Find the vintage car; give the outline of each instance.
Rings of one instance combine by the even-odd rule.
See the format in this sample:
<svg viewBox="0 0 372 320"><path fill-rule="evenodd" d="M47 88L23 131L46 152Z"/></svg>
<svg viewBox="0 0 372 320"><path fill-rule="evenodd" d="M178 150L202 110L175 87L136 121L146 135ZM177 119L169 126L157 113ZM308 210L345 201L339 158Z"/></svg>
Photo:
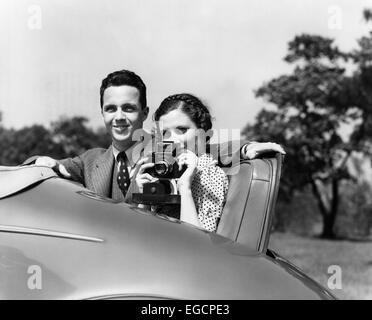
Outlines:
<svg viewBox="0 0 372 320"><path fill-rule="evenodd" d="M10 167L0 167L0 299L199 299L335 299L329 292L279 255L268 248L270 232L278 188L282 157L278 154L269 157L241 162L238 174L229 175L230 185L226 204L216 233L211 233L175 219L145 211L130 205L96 195L79 184L59 177L52 169L38 165Z"/></svg>

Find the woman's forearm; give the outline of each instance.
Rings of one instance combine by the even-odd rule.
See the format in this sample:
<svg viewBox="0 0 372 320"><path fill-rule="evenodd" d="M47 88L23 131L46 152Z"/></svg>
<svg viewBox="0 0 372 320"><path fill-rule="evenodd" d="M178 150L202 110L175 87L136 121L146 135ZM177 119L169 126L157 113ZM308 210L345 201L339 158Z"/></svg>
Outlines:
<svg viewBox="0 0 372 320"><path fill-rule="evenodd" d="M192 193L190 189L185 189L187 190L180 190L181 200L181 207L180 220L194 225L199 227L203 227L202 226L198 218L197 212L194 201L192 195Z"/></svg>

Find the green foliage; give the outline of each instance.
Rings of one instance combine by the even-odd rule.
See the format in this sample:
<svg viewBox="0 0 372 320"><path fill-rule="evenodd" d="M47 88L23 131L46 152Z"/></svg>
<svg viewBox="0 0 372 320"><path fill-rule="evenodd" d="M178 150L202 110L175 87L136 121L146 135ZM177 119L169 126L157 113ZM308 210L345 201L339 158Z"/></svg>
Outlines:
<svg viewBox="0 0 372 320"><path fill-rule="evenodd" d="M47 129L40 125L34 125L32 126L23 128L19 130L0 128L0 146L1 150L0 163L3 165L14 165L22 163L26 159L31 156L39 154L54 156L54 157L63 154L62 146L54 142L51 134Z"/></svg>
<svg viewBox="0 0 372 320"><path fill-rule="evenodd" d="M96 131L86 126L87 119L82 117L74 117L70 118L63 118L53 123L50 130L41 125L34 125L29 127L25 127L18 130L14 129L8 129L0 126L0 165L19 165L28 158L34 155L46 155L58 159L75 156L90 148L97 147L108 147L111 141L104 128L100 128Z"/></svg>
<svg viewBox="0 0 372 320"><path fill-rule="evenodd" d="M363 12L363 16L366 22L367 21L372 20L372 10L368 9L365 9Z"/></svg>
<svg viewBox="0 0 372 320"><path fill-rule="evenodd" d="M243 134L251 139L255 139L263 141L275 141L284 145L287 153L285 164L281 191L287 198L291 198L293 191L304 187L317 177L330 180L337 175L348 177L347 172L342 168L337 169L335 163L340 158L340 151L349 152L349 145L343 141L339 133L339 128L342 123L347 121L346 108L334 98L343 94L345 75L345 69L339 65L345 58L346 54L340 52L336 47L332 47L332 41L317 36L303 35L290 42L289 51L286 60L292 63L302 60L307 61L302 64L297 64L292 74L278 77L265 84L256 91L256 96L264 98L278 107L273 111L263 110L259 113L254 124L248 126L244 129ZM303 48L311 48L309 53Z"/></svg>
<svg viewBox="0 0 372 320"><path fill-rule="evenodd" d="M293 195L292 201L284 201L279 199L276 206L273 224L273 231L297 233L298 235L309 236L317 236L321 230L322 222L318 207L315 199L311 192L310 188L304 188L303 192L296 191Z"/></svg>
<svg viewBox="0 0 372 320"><path fill-rule="evenodd" d="M372 229L372 198L371 200L372 189L370 185L364 181L356 182L348 181L343 184L342 189L343 189L339 216L336 223L337 233L340 237L351 239L365 239L370 237Z"/></svg>
<svg viewBox="0 0 372 320"><path fill-rule="evenodd" d="M64 156L71 157L82 153L86 150L96 147L103 147L107 148L111 142L111 140L105 130L100 129L98 133L87 127L88 118L83 117L74 117L72 118L62 118L51 124L52 129L51 131L55 142L62 146L64 151Z"/></svg>
<svg viewBox="0 0 372 320"><path fill-rule="evenodd" d="M348 163L354 152L361 152L368 156L372 156L372 32L368 37L362 37L358 42L358 48L350 52L343 52L334 44L334 40L315 35L303 34L295 37L288 45L288 53L283 60L295 66L292 73L275 78L264 84L254 93L276 107L274 110L263 109L256 117L255 123L246 125L242 133L247 139L278 142L284 146L287 154L285 159L279 196L279 200L291 200L296 192L311 190L318 206L319 211L323 218L323 237L335 237L333 228L339 211L341 193L340 186L342 181L355 179L349 170ZM342 136L340 129L347 124L353 131L349 137ZM367 20L372 19L371 10L363 14Z"/></svg>
<svg viewBox="0 0 372 320"><path fill-rule="evenodd" d="M308 62L316 61L323 58L332 60L336 60L340 58L347 59L347 54L342 52L335 46L333 46L333 40L328 38L321 37L316 35L303 34L299 36L296 36L293 40L289 42L288 55L283 59L288 62L292 63L302 59Z"/></svg>

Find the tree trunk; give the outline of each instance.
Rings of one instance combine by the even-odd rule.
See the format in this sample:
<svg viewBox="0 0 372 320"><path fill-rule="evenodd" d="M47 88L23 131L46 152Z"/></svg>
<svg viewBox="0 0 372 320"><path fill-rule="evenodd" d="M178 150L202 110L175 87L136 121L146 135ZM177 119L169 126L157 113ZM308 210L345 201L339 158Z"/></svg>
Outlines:
<svg viewBox="0 0 372 320"><path fill-rule="evenodd" d="M332 179L332 197L330 209L328 213L324 216L323 217L323 228L321 236L321 238L328 239L335 239L336 235L334 231L334 227L338 211L339 201L339 181L337 178L333 178L335 179Z"/></svg>
<svg viewBox="0 0 372 320"><path fill-rule="evenodd" d="M329 205L325 204L320 191L314 179L311 183L313 193L317 201L320 212L322 217L323 223L322 233L321 233L320 237L326 239L335 239L336 237L334 231L334 227L338 210L339 198L339 191L338 184L340 182L336 178L332 180L332 191L331 204Z"/></svg>
<svg viewBox="0 0 372 320"><path fill-rule="evenodd" d="M335 239L334 226L335 219L330 215L321 216L323 217L323 225L322 232L320 236L321 238L326 239Z"/></svg>

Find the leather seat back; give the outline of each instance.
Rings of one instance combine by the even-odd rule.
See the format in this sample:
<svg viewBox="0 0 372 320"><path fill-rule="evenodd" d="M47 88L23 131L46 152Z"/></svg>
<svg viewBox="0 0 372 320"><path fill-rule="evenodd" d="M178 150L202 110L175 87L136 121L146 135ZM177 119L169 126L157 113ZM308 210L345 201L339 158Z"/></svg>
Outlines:
<svg viewBox="0 0 372 320"><path fill-rule="evenodd" d="M245 160L240 162L239 174L228 175L232 170L225 170L229 177L230 183L226 203L218 226L217 233L260 252L266 252L269 239L272 222L279 184L282 162L282 155L278 153L266 157L252 160Z"/></svg>

